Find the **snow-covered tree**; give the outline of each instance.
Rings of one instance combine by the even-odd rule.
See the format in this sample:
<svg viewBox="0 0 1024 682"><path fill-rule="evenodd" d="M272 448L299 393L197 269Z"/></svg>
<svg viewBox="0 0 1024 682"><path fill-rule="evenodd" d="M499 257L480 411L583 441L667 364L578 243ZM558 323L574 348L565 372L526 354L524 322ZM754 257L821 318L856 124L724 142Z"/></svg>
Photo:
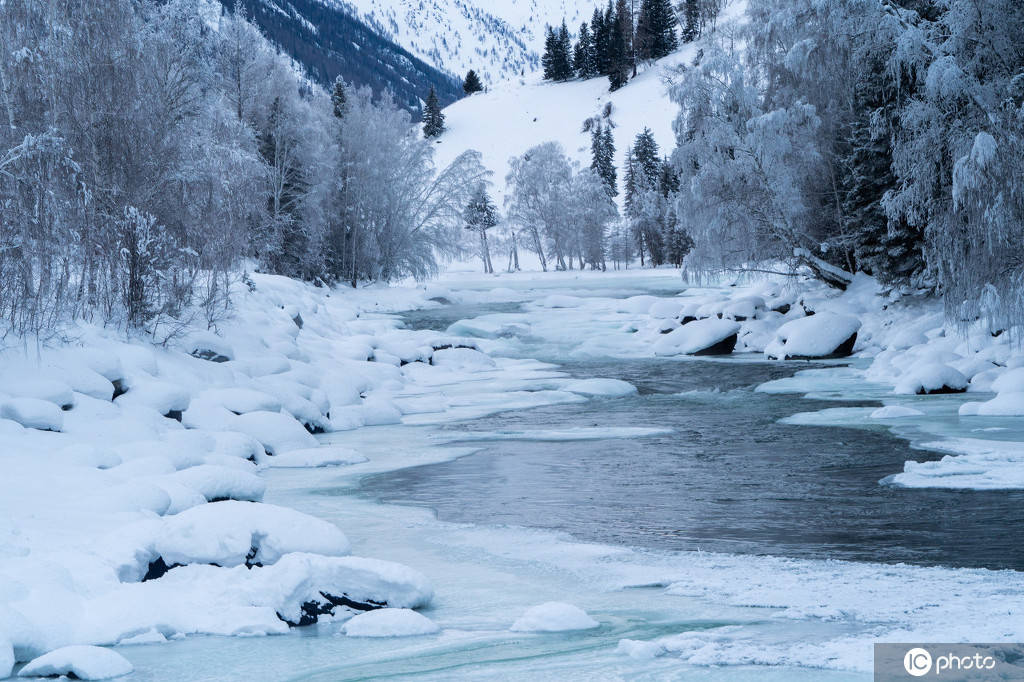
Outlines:
<svg viewBox="0 0 1024 682"><path fill-rule="evenodd" d="M479 254L483 264L485 273L494 273L488 240L488 231L497 225L499 221L498 210L488 194L486 185L481 183L473 193L465 211L465 219L466 229L475 233L478 241Z"/></svg>
<svg viewBox="0 0 1024 682"><path fill-rule="evenodd" d="M445 129L445 117L441 109L435 89L431 87L423 112L423 133L426 138L433 138L442 134Z"/></svg>

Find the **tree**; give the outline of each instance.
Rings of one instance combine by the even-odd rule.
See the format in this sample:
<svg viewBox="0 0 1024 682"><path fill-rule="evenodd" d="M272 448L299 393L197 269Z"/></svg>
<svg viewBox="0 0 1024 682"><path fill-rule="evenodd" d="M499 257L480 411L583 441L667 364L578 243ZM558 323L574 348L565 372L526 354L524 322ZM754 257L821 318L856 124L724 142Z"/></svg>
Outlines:
<svg viewBox="0 0 1024 682"><path fill-rule="evenodd" d="M432 86L425 105L423 120L423 133L426 138L433 138L442 134L445 129L445 116L441 110L435 90Z"/></svg>
<svg viewBox="0 0 1024 682"><path fill-rule="evenodd" d="M545 80L564 81L573 77L573 60L571 40L564 19L561 26L557 32L548 25L545 40L545 49L542 58L542 63Z"/></svg>
<svg viewBox="0 0 1024 682"><path fill-rule="evenodd" d="M467 206L465 214L466 229L477 233L479 241L480 256L483 262L485 273L492 274L494 270L491 261L487 235L488 231L499 223L497 208L489 196L485 185L481 183L473 193Z"/></svg>
<svg viewBox="0 0 1024 682"><path fill-rule="evenodd" d="M613 12L610 2L605 18L609 34L607 59L608 63L608 69L607 74L611 91L617 90L625 85L628 81L631 68L629 54L627 50L626 37L621 23Z"/></svg>
<svg viewBox="0 0 1024 682"><path fill-rule="evenodd" d="M470 95L484 90L483 84L474 69L469 69L463 82L463 90L466 95Z"/></svg>
<svg viewBox="0 0 1024 682"><path fill-rule="evenodd" d="M591 167L601 179L609 196L614 197L618 195L617 182L617 173L615 165L615 150L614 141L610 126L606 127L598 123L591 130Z"/></svg>
<svg viewBox="0 0 1024 682"><path fill-rule="evenodd" d="M683 42L692 42L698 38L700 34L701 23L700 10L700 0L684 0L683 7L685 23L682 30L682 38Z"/></svg>
<svg viewBox="0 0 1024 682"><path fill-rule="evenodd" d="M331 94L332 112L335 117L339 119L343 119L347 109L347 95L344 81L340 75L335 80Z"/></svg>
<svg viewBox="0 0 1024 682"><path fill-rule="evenodd" d="M583 22L580 27L578 40L574 48L573 59L573 66L578 77L584 79L588 79L598 75L595 50L590 30L587 23Z"/></svg>
<svg viewBox="0 0 1024 682"><path fill-rule="evenodd" d="M640 43L638 51L640 58L649 60L662 58L675 51L678 47L678 37L676 33L677 21L670 0L642 0L637 30L638 39Z"/></svg>

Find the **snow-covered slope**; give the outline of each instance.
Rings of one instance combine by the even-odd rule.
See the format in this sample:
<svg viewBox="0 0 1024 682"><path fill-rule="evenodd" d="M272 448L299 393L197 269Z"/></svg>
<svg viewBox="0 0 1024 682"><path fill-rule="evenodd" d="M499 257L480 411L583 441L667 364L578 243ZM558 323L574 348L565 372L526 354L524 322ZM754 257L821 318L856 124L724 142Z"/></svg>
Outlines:
<svg viewBox="0 0 1024 682"><path fill-rule="evenodd" d="M568 0L348 0L346 4L361 18L381 33L422 59L439 68L461 76L470 68L477 70L488 85L538 71L546 24L559 25L564 17L574 33L583 20L589 20L597 4L579 3ZM331 5L333 0L322 0Z"/></svg>
<svg viewBox="0 0 1024 682"><path fill-rule="evenodd" d="M590 135L582 128L586 119L601 115L610 102L617 156L616 162L621 174L626 148L645 126L651 129L660 148L667 154L675 145L672 127L678 108L669 98L667 81L679 65L692 62L696 48L691 45L647 68L617 92L608 92L608 80L604 77L565 83L545 82L535 75L526 82L509 82L458 101L445 110L447 131L439 138L436 160L441 167L469 148L483 153L485 165L494 173L494 194L500 206L509 158L519 155L531 147L547 141L558 141L570 157L584 165L590 164Z"/></svg>

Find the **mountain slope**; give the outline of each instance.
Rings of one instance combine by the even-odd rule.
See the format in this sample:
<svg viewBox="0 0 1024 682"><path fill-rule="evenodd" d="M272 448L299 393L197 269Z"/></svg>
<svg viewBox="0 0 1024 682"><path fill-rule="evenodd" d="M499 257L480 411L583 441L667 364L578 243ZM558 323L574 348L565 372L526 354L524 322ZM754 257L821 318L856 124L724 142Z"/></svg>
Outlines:
<svg viewBox="0 0 1024 682"><path fill-rule="evenodd" d="M596 5L568 0L348 0L348 4L357 15L381 33L430 64L462 77L469 68L477 70L487 86L539 70L546 24L557 25L565 18L574 33L582 21L590 19ZM322 0L329 4L335 0Z"/></svg>
<svg viewBox="0 0 1024 682"><path fill-rule="evenodd" d="M357 86L369 86L378 93L391 89L400 105L416 112L433 85L442 103L451 103L462 95L460 82L426 63L379 34L351 14L349 9L337 3L325 3L318 0L240 0L250 19L276 44L301 64L314 80L328 87L338 74ZM227 8L233 8L236 0L219 0Z"/></svg>
<svg viewBox="0 0 1024 682"><path fill-rule="evenodd" d="M527 84L506 83L456 102L445 110L447 130L439 140L437 152L438 165L446 164L467 148L476 149L483 154L485 164L494 174L493 193L500 206L504 192L504 183L509 158L520 155L532 146L549 141L558 141L571 158L586 166L590 165L590 135L582 129L585 119L602 115L606 105L611 104L611 119L617 149L616 164L619 170L620 188L626 148L645 126L651 129L663 153L669 153L675 145L672 124L679 110L668 96L666 79L671 77L676 66L692 61L696 48L691 45L647 68L620 90L610 94L606 77L560 83L542 82L536 76Z"/></svg>

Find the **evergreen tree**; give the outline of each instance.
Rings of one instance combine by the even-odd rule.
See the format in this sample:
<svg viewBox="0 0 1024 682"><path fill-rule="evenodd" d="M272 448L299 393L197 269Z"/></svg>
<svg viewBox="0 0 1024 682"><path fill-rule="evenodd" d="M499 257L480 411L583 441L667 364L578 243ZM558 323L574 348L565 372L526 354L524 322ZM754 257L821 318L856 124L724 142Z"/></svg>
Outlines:
<svg viewBox="0 0 1024 682"><path fill-rule="evenodd" d="M610 1L605 17L605 21L609 35L607 59L608 65L607 75L609 79L610 90L615 91L625 85L629 77L630 71L625 38L616 14L615 15Z"/></svg>
<svg viewBox="0 0 1024 682"><path fill-rule="evenodd" d="M591 31L594 53L594 75L607 75L608 69L609 35L605 19L605 15L599 8L595 8L591 23Z"/></svg>
<svg viewBox="0 0 1024 682"><path fill-rule="evenodd" d="M463 82L463 90L466 95L470 95L484 90L483 84L474 69L470 69L467 73Z"/></svg>
<svg viewBox="0 0 1024 682"><path fill-rule="evenodd" d="M590 30L588 24L585 22L580 25L579 37L574 49L573 60L573 67L577 76L583 79L593 78L597 73L594 46Z"/></svg>
<svg viewBox="0 0 1024 682"><path fill-rule="evenodd" d="M636 73L635 34L634 17L630 6L626 0L617 0L616 7L616 23L617 29L621 32L624 46L623 58L626 69L635 77Z"/></svg>
<svg viewBox="0 0 1024 682"><path fill-rule="evenodd" d="M445 129L445 116L441 110L435 90L432 86L425 106L423 118L423 131L426 138L431 138L439 136Z"/></svg>
<svg viewBox="0 0 1024 682"><path fill-rule="evenodd" d="M544 78L548 80L563 81L570 79L573 75L572 52L571 41L564 19L557 33L552 27L548 26L545 42L545 49L542 59Z"/></svg>
<svg viewBox="0 0 1024 682"><path fill-rule="evenodd" d="M334 116L339 119L343 118L347 110L347 96L345 88L345 83L340 75L335 80L331 95L332 107Z"/></svg>
<svg viewBox="0 0 1024 682"><path fill-rule="evenodd" d="M570 35L564 17L558 35L558 50L557 54L558 80L570 80L574 75L572 52L572 44Z"/></svg>
<svg viewBox="0 0 1024 682"><path fill-rule="evenodd" d="M646 127L637 135L633 147L633 155L638 166L643 175L643 189L655 189L663 171L663 163L660 157L659 148L650 129Z"/></svg>
<svg viewBox="0 0 1024 682"><path fill-rule="evenodd" d="M599 124L591 130L591 167L601 179L609 196L614 197L618 195L617 182L617 174L614 159L615 150L613 138L610 127L604 127Z"/></svg>
<svg viewBox="0 0 1024 682"><path fill-rule="evenodd" d="M492 274L494 270L491 261L487 236L487 231L498 224L498 209L491 199L484 184L480 184L472 195L465 212L466 229L477 233L480 240L480 255L484 265L485 273Z"/></svg>
<svg viewBox="0 0 1024 682"><path fill-rule="evenodd" d="M659 59L675 51L678 47L678 38L676 33L677 21L670 0L642 0L637 30L638 40L640 44L638 52L641 59Z"/></svg>
<svg viewBox="0 0 1024 682"><path fill-rule="evenodd" d="M544 50L541 61L543 72L543 76L545 80L556 80L556 54L558 51L558 40L553 28L549 25L546 29Z"/></svg>
<svg viewBox="0 0 1024 682"><path fill-rule="evenodd" d="M697 39L700 34L700 11L699 0L684 0L683 6L684 12L685 24L682 31L682 38L683 42L691 42Z"/></svg>

